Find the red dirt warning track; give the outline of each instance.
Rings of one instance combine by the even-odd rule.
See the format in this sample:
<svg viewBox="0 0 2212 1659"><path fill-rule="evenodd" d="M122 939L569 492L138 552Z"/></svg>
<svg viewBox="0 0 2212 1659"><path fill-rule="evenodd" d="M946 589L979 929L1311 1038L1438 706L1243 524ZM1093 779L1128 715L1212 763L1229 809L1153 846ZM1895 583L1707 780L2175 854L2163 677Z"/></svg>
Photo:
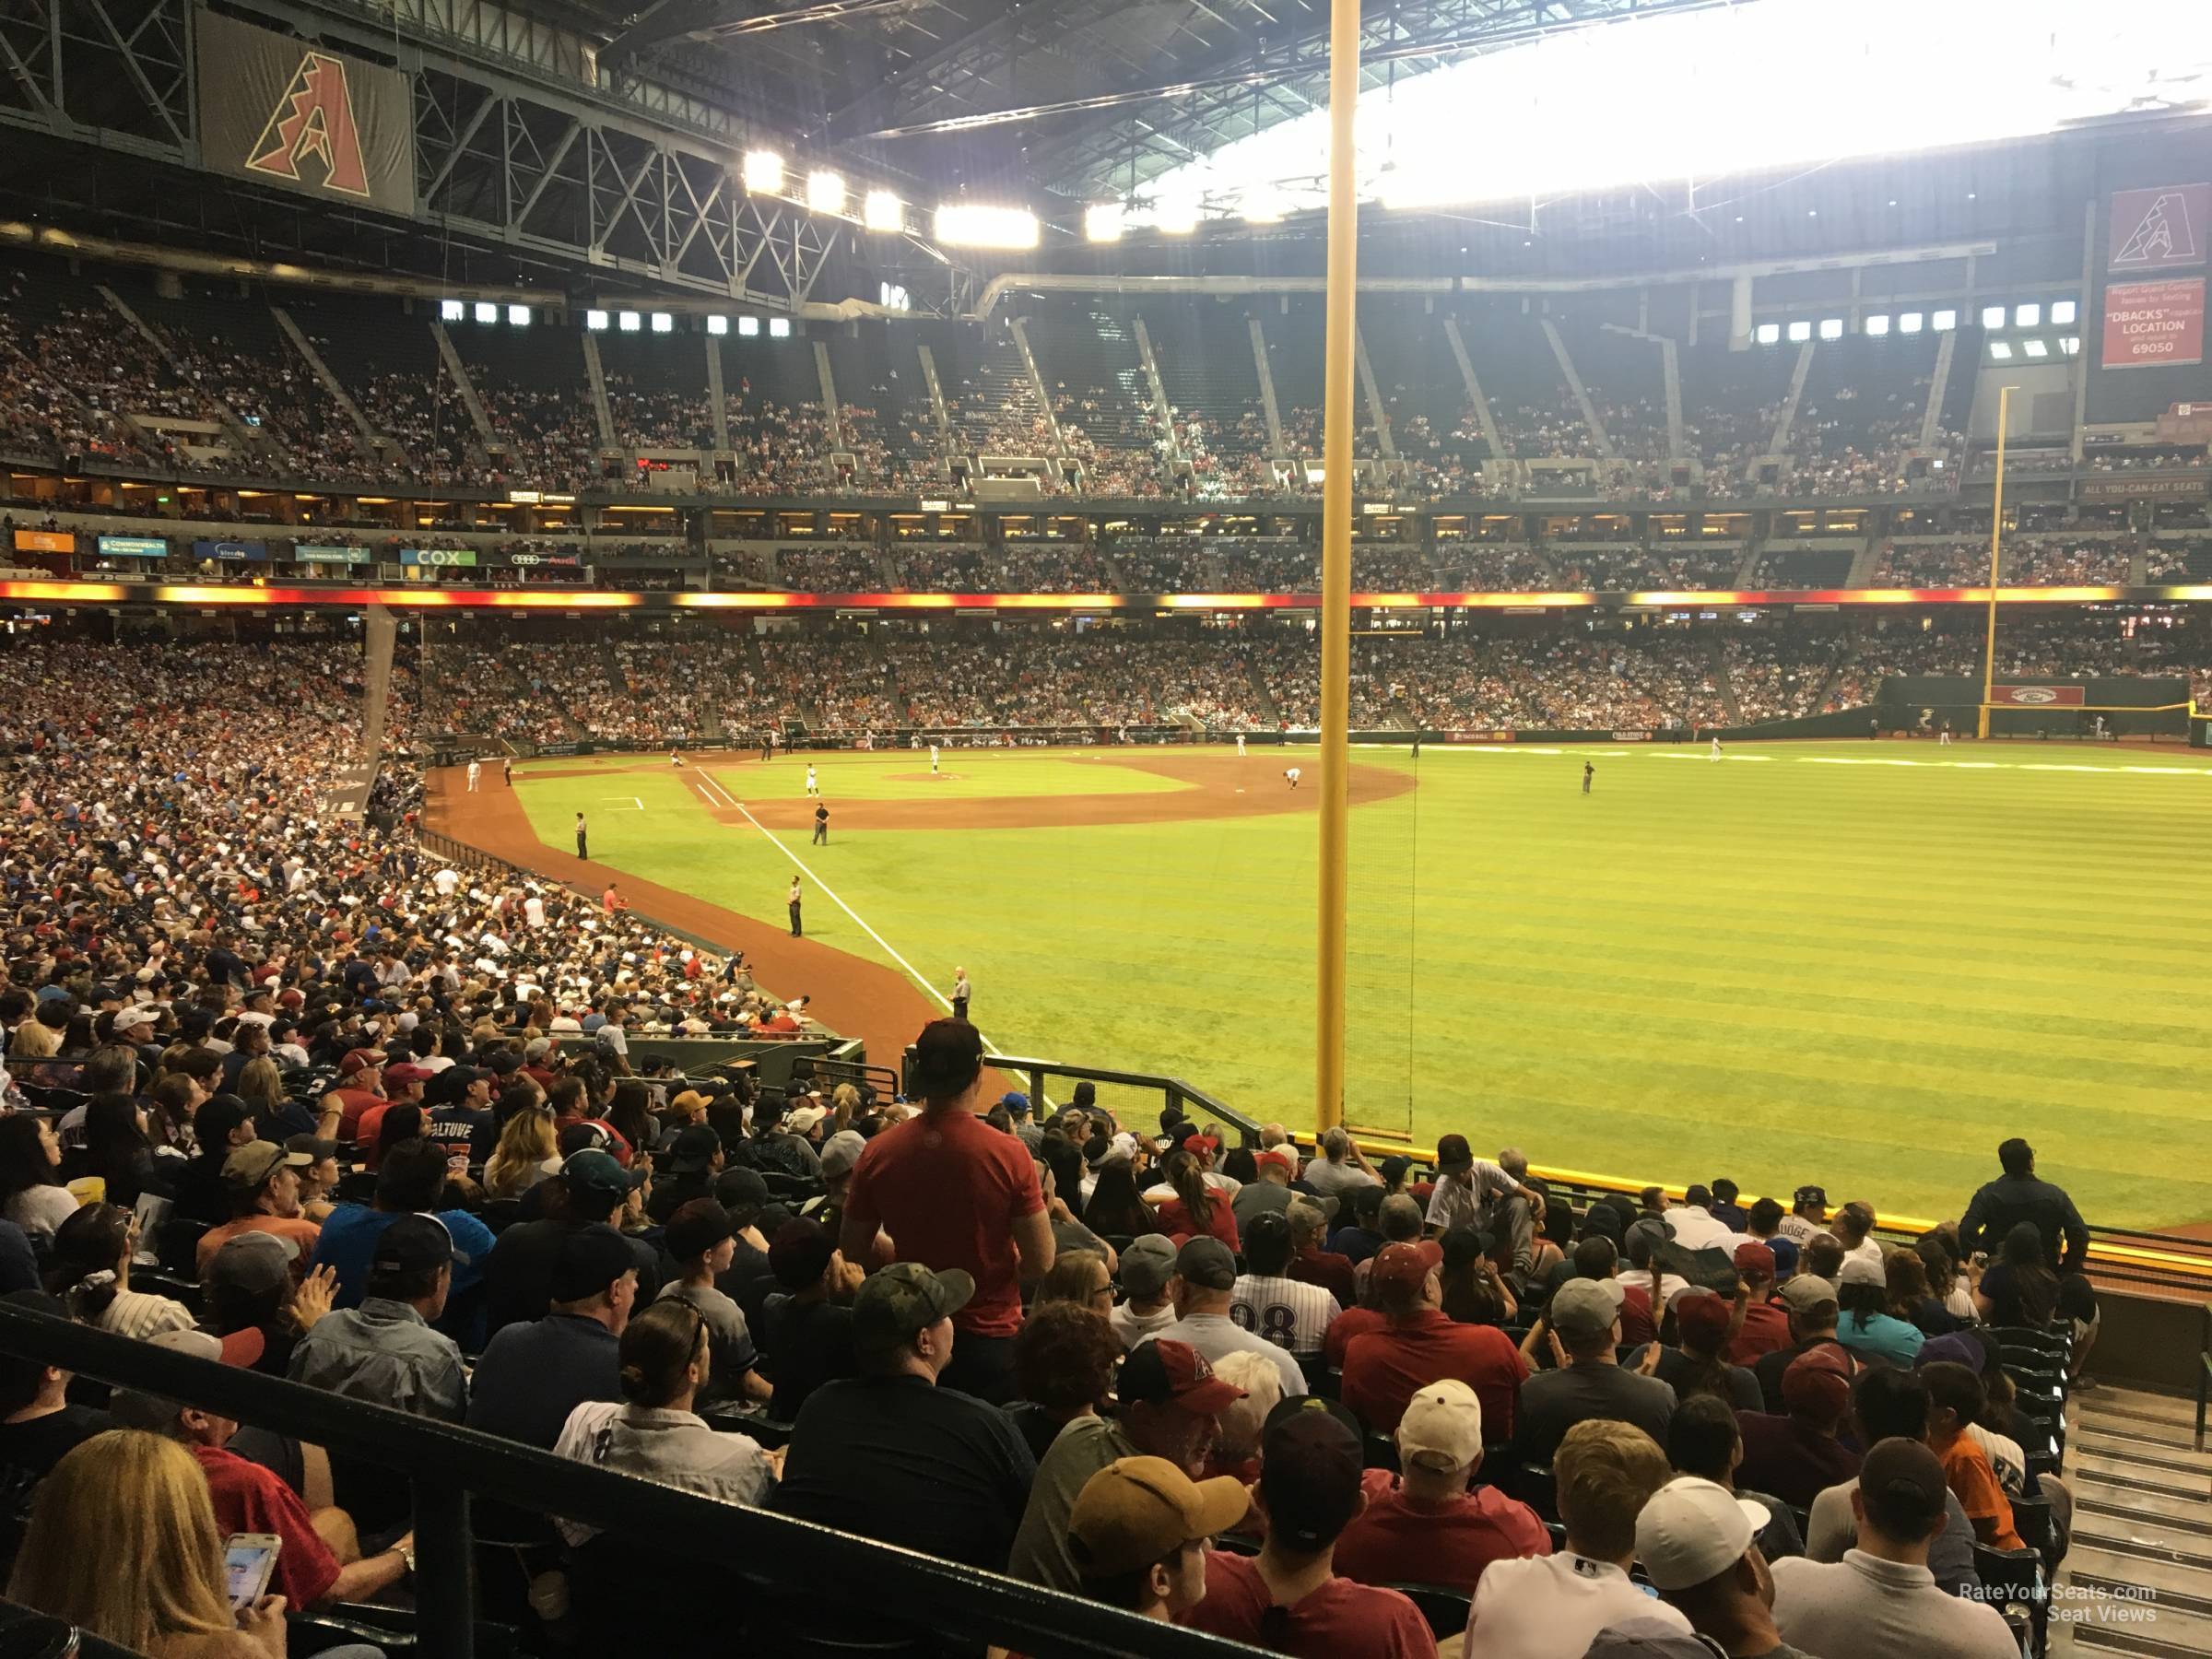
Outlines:
<svg viewBox="0 0 2212 1659"><path fill-rule="evenodd" d="M641 915L726 948L743 948L758 981L782 996L809 995L814 1015L832 1030L863 1039L874 1063L892 1065L925 1022L947 1012L899 971L809 939L794 939L776 922L753 919L632 875L617 865L582 860L541 841L513 792L488 774L478 794L466 793L465 767L451 767L429 774L425 827L596 898L610 877L618 877L625 896ZM1240 765L1218 752L1203 756L1151 751L1110 758L1082 757L1082 764L1137 767L1188 785L1177 791L1140 794L1058 795L912 802L830 800L834 830L1077 827L1316 812L1318 767L1293 791L1269 755L1256 752ZM772 787L776 799L753 798L739 781L725 785L764 827L783 830L811 829L814 801L798 795L805 763L787 758L767 763L734 755L707 762L716 777L758 773L762 796ZM1387 799L1415 787L1407 774L1354 764L1349 793L1354 804ZM668 771L665 758L621 765L531 770L530 779ZM698 803L717 822L748 828L742 813ZM816 915L830 901L817 888L809 888L808 908Z"/></svg>

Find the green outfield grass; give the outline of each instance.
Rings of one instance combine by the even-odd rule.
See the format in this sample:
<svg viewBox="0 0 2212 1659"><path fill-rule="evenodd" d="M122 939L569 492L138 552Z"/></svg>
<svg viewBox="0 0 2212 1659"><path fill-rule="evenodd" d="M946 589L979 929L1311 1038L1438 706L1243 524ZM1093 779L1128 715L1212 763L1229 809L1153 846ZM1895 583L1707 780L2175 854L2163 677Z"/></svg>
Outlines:
<svg viewBox="0 0 2212 1659"><path fill-rule="evenodd" d="M2021 744L1938 748L1894 744L1736 747L1722 764L1677 748L1369 751L1362 764L1418 771L1418 791L1354 809L1349 995L1351 1118L1433 1136L1459 1129L1484 1153L1515 1143L1541 1164L1678 1182L1731 1174L1754 1193L1812 1180L1903 1214L1956 1215L2006 1134L2026 1134L2092 1219L2124 1226L2212 1219L2212 1110L2205 1102L2211 771L2188 757ZM1300 816L1086 828L840 834L823 850L795 830L779 838L899 952L942 988L962 962L977 983L973 1018L1004 1051L1182 1074L1258 1116L1311 1124L1313 818ZM534 826L550 846L566 847L572 811L588 810L599 860L778 925L792 864L755 829L713 824L682 782L659 775L529 780L517 776ZM1142 789L1166 781L1062 758L947 752L947 762L985 793L1102 793L1110 777ZM841 796L940 798L909 754L833 760ZM880 961L883 950L819 891L807 910L809 936ZM799 769L781 759L769 770L726 769L732 791L799 790ZM1241 765L1255 789L1282 789L1279 759L1258 748ZM1585 758L1598 768L1593 794L1578 789ZM644 803L635 813L594 797L620 794Z"/></svg>

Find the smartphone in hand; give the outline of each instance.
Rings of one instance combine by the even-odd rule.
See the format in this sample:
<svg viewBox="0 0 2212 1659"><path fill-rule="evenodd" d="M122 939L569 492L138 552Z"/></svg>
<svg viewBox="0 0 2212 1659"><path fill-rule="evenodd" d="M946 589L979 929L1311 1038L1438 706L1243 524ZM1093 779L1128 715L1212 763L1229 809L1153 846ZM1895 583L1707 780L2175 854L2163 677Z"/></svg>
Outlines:
<svg viewBox="0 0 2212 1659"><path fill-rule="evenodd" d="M283 1539L276 1535L236 1534L228 1538L225 1548L226 1595L235 1614L248 1612L265 1594Z"/></svg>

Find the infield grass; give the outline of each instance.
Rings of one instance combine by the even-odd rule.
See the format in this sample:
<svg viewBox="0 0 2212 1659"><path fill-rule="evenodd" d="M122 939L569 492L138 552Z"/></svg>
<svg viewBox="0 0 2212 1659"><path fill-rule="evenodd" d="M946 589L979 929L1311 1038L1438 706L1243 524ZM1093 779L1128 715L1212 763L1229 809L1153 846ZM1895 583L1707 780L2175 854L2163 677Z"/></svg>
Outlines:
<svg viewBox="0 0 2212 1659"><path fill-rule="evenodd" d="M2158 1227L2212 1218L2212 1111L2205 1100L2212 771L2188 755L2021 744L1936 747L1887 744L1740 746L1714 764L1700 749L1633 748L1360 750L1360 764L1418 771L1418 790L1352 811L1348 1116L1356 1123L1469 1135L1480 1154L1518 1144L1539 1164L1677 1183L1730 1174L1754 1194L1812 1180L1899 1213L1952 1216L1994 1168L1996 1141L2022 1133L2093 1221ZM1004 1052L1181 1074L1257 1117L1312 1124L1314 818L1300 814L1041 830L842 832L824 850L795 830L778 838L940 989L961 962L977 985L972 1017ZM791 863L751 826L714 824L684 781L662 775L530 780L517 781L536 832L557 848L584 806L601 861L779 926ZM963 793L1037 794L1175 786L1154 775L1056 757L947 751ZM822 759L838 797L942 799L947 785L906 753ZM818 900L807 909L809 936L877 961L889 959L841 910ZM733 792L801 793L802 765L782 759L769 769L712 768ZM1241 766L1255 789L1281 789L1281 759L1256 747ZM645 810L613 811L593 797L619 794ZM1583 759L1598 767L1594 793L1579 793Z"/></svg>

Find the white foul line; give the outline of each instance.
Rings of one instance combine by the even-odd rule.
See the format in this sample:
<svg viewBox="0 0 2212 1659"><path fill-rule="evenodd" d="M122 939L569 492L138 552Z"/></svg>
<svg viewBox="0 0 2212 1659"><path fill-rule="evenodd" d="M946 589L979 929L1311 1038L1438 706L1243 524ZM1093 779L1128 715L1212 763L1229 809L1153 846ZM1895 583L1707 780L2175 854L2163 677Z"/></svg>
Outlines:
<svg viewBox="0 0 2212 1659"><path fill-rule="evenodd" d="M931 997L951 1014L952 1003L864 919L799 856L764 828L742 803L733 802L735 807L768 841L793 863L828 896ZM982 1045L988 1053L1003 1056L1003 1051L979 1030ZM1050 1106L1049 1097L1041 1103Z"/></svg>

